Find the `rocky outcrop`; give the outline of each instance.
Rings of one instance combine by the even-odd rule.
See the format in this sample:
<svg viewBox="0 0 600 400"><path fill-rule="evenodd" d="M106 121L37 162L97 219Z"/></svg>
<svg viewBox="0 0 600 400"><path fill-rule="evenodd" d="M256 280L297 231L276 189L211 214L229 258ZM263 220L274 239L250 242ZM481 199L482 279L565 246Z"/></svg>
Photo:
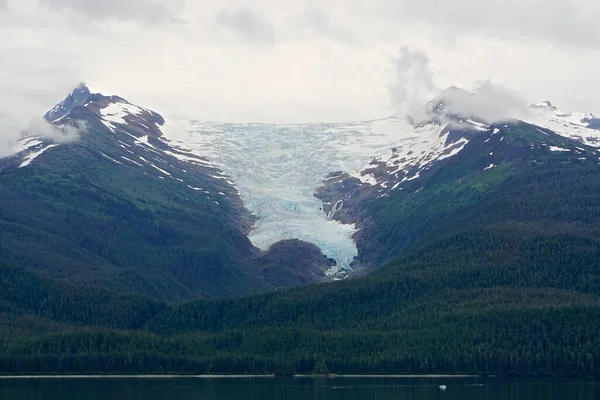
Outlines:
<svg viewBox="0 0 600 400"><path fill-rule="evenodd" d="M327 270L336 265L335 260L326 257L316 245L295 239L282 241L272 245L269 250L260 256L257 260L257 264L260 274L267 283L277 287L292 287L310 284L330 281L326 274Z"/></svg>

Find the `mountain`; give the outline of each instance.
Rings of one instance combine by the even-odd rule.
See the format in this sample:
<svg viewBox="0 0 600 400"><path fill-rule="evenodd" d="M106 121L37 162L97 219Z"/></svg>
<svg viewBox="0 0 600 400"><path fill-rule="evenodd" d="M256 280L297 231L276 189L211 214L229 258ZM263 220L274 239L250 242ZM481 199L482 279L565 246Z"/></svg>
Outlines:
<svg viewBox="0 0 600 400"><path fill-rule="evenodd" d="M355 224L360 228L355 235L359 254L354 267L360 269L375 267L391 260L419 241L430 231L450 217L496 193L506 182L523 173L530 173L531 164L540 163L546 167L553 164L585 163L595 166L598 160L600 141L600 131L592 128L598 119L591 114L572 114L558 111L552 106L533 105L528 119L531 124L516 119L490 125L476 117L445 114L443 102L438 100L430 106L432 118L416 127L410 136L400 139L387 155L374 158L355 175L341 172L330 175L315 195L324 202L324 211L333 218L347 224Z"/></svg>
<svg viewBox="0 0 600 400"><path fill-rule="evenodd" d="M542 102L531 105L532 113L528 121L546 128L553 130L562 135L592 146L600 147L600 119L593 114L589 113L573 113L557 109L552 103L548 101Z"/></svg>
<svg viewBox="0 0 600 400"><path fill-rule="evenodd" d="M321 253L320 259L310 252L314 264L301 260L305 273L293 272L285 285L270 281L263 273L265 262L260 258L269 253L255 248L246 237L255 218L244 208L237 189L228 177L206 159L174 144L163 133L165 121L159 114L130 103L120 97L91 93L86 86L81 86L44 116L52 124L53 136L25 133L14 155L0 161L1 226L0 261L19 265L38 276L73 285L141 295L164 300L237 295L322 280L326 259ZM282 271L295 267L289 263L277 267ZM279 259L271 253L269 264Z"/></svg>
<svg viewBox="0 0 600 400"><path fill-rule="evenodd" d="M85 84L81 83L78 87L74 89L72 93L67 96L63 101L59 103L44 115L44 119L50 123L57 122L68 115L76 106L87 106L93 96L89 89ZM96 98L100 97L96 93Z"/></svg>
<svg viewBox="0 0 600 400"><path fill-rule="evenodd" d="M86 121L87 129L80 140L64 143L42 142L4 161L0 179L2 235L0 269L0 372L5 373L106 372L171 373L353 373L543 375L599 376L600 352L600 153L594 138L600 136L593 114L566 114L548 103L534 105L526 119L490 123L474 115L445 114L438 102L430 119L413 126L397 117L359 123L294 125L194 123L181 142L165 138L165 128L156 115L117 98L101 97L94 103L75 106L57 125ZM351 254L343 241L317 241L323 233L344 238L354 235L358 259L333 281L324 273L338 266L320 251L336 243L343 249L336 255ZM249 228L255 222L242 205L238 189L251 211L271 211L271 220L257 212L269 234L257 237ZM180 302L174 295L181 286L194 292L188 297L223 297L252 290L271 292L223 299L203 298ZM128 256L140 277L127 281L122 261ZM314 244L292 239L281 241L282 231L314 237ZM140 287L141 278L156 285L173 282L177 290ZM275 242L262 252L251 244L265 238ZM360 165L366 154L380 149L382 155ZM312 282L324 283L285 290L281 288ZM194 279L200 270L209 281ZM90 270L96 271L96 281L89 282ZM45 151L23 166L40 148ZM86 274L76 273L85 260ZM294 200L296 196L309 196L311 201ZM148 263L161 256L158 268ZM216 259L208 273L206 261ZM325 183L317 175L327 170Z"/></svg>

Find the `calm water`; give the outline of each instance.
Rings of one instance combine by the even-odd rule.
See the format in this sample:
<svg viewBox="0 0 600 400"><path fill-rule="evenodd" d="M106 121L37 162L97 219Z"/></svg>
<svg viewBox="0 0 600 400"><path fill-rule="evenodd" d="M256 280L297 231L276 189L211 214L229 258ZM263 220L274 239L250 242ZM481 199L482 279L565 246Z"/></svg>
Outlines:
<svg viewBox="0 0 600 400"><path fill-rule="evenodd" d="M222 379L206 380L193 378L171 379L142 379L128 378L124 379L102 378L98 379L18 379L0 380L0 399L28 400L33 399L55 400L136 399L212 400L235 399L251 400L255 399L326 400L389 400L393 399L422 400L490 400L494 399L545 400L600 400L600 382L588 380L556 379L477 379L473 378L435 379L399 379L393 378L379 379L367 378L341 379ZM438 387L444 383L448 389L443 392Z"/></svg>

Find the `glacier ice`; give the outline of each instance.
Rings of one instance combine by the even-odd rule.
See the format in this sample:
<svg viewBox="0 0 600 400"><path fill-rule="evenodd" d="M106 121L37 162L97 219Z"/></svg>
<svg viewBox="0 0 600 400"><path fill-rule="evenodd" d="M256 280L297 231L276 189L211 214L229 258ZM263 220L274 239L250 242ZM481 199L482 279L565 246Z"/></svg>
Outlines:
<svg viewBox="0 0 600 400"><path fill-rule="evenodd" d="M327 256L335 259L341 268L348 268L358 251L352 237L356 230L354 225L345 225L331 219L324 213L321 202L313 195L328 174L335 171L356 173L374 156L389 152L402 137L404 132L413 131L403 119L391 117L372 121L353 123L325 123L282 125L253 123L249 124L220 123L191 121L182 130L180 122L177 129L165 128L165 135L188 149L193 153L207 158L232 178L240 193L246 207L259 218L249 237L254 245L264 250L280 240L296 238L316 244Z"/></svg>

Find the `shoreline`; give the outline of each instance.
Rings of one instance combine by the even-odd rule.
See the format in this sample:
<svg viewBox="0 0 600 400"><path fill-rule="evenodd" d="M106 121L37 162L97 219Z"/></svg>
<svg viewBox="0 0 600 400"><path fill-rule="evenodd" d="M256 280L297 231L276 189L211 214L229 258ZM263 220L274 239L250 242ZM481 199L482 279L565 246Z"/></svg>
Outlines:
<svg viewBox="0 0 600 400"><path fill-rule="evenodd" d="M125 379L129 378L136 379L172 379L185 378L208 379L238 379L261 378L274 378L274 375L202 375L187 375L165 374L133 374L129 375L125 374L82 374L80 375L0 375L0 379Z"/></svg>
<svg viewBox="0 0 600 400"><path fill-rule="evenodd" d="M0 379L184 379L257 379L278 378L274 374L256 375L243 374L233 375L187 375L165 374L136 374L129 375L123 374L82 374L80 375L0 375ZM433 374L415 375L368 375L364 374L344 375L335 374L323 375L314 375L298 374L290 377L280 377L283 378L306 379L333 379L348 378L353 379L376 378L429 378L454 379L494 377L490 375L437 375Z"/></svg>
<svg viewBox="0 0 600 400"><path fill-rule="evenodd" d="M460 378L474 378L493 377L493 375L469 375L437 374L413 374L409 375L389 374L390 375L382 374L375 374L371 375L365 374L340 374L318 375L305 375L299 374L292 377L297 378L353 378L351 379L358 378L439 378L443 379Z"/></svg>

